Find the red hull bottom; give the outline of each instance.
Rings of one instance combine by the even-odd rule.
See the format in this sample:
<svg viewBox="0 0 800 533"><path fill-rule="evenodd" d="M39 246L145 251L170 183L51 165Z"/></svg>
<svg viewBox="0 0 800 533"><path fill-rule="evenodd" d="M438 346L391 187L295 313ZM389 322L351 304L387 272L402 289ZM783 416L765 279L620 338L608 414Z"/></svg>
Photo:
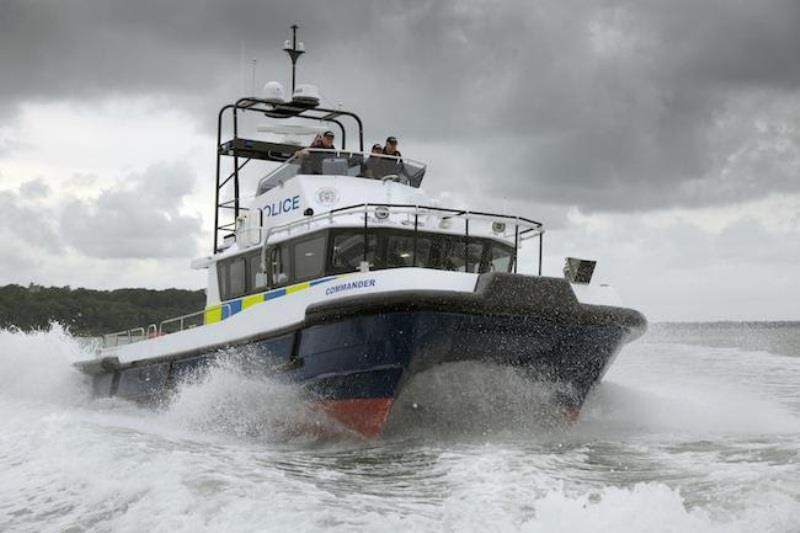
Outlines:
<svg viewBox="0 0 800 533"><path fill-rule="evenodd" d="M316 404L324 413L348 429L353 431L368 439L378 438L388 418L394 400L390 398L378 398L376 399L360 399L326 400L320 401Z"/></svg>

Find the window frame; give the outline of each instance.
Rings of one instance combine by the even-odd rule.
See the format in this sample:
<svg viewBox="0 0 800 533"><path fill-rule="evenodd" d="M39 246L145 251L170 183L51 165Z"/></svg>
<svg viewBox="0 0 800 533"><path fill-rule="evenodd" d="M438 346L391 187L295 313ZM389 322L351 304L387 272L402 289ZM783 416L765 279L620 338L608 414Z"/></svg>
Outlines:
<svg viewBox="0 0 800 533"><path fill-rule="evenodd" d="M398 268L425 268L456 272L464 272L460 270L448 270L443 268L443 259L442 248L437 245L437 241L448 240L451 247L453 242L458 246L465 246L467 237L463 235L433 232L417 232L417 239L427 239L430 243L430 248L428 252L428 264L420 265L418 257L412 259L412 267L404 266L388 266L388 249L389 237L394 236L413 238L414 233L408 230L392 228L370 228L368 232L376 238L373 270L384 270ZM507 272L513 272L513 246L488 237L479 237L469 236L469 244L481 244L479 267L475 273L490 273L491 251L493 247L507 247L511 257ZM335 266L333 262L334 241L338 235L353 233L363 235L363 228L349 227L351 228L337 228L329 230L326 275L349 273L357 270L344 270L340 267Z"/></svg>
<svg viewBox="0 0 800 533"><path fill-rule="evenodd" d="M290 239L278 244L288 244L289 251L290 271L289 280L290 284L317 279L326 276L330 272L328 258L331 238L330 231L326 229L301 236L295 239ZM300 278L297 275L297 269L295 263L295 250L298 244L303 244L321 238L323 239L323 243L321 255L321 268L319 274Z"/></svg>
<svg viewBox="0 0 800 533"><path fill-rule="evenodd" d="M358 272L358 267L348 270L340 266L334 266L334 241L339 235L356 234L363 238L363 228L349 227L345 228L327 228L273 244L267 247L267 285L256 287L254 268L260 268L261 247L217 261L217 278L220 298L222 302L265 291L332 275ZM443 268L445 254L442 254L443 248L437 245L437 241L448 241L451 250L454 242L456 246L465 246L467 237L464 235L423 231L416 232L417 239L426 239L430 244L427 264L420 264L418 256L412 259L412 266L388 266L388 246L391 237L414 238L414 232L408 230L393 228L369 228L370 244L374 244L374 263L369 268L374 271L398 268L423 268L456 272L464 272L464 270L447 270ZM319 238L324 238L322 257L322 272L316 275L299 278L296 273L295 254L295 246ZM491 273L492 251L495 247L508 249L509 255L508 268L501 272L513 272L514 262L513 246L489 237L468 236L469 244L481 244L480 263L476 270L470 269L470 273ZM281 248L286 249L288 279L284 282L278 283L274 280L271 265L271 255L273 251ZM245 285L243 294L230 294L230 266L236 260L243 260L245 267ZM223 280L223 275L229 278ZM227 286L228 294L224 291Z"/></svg>

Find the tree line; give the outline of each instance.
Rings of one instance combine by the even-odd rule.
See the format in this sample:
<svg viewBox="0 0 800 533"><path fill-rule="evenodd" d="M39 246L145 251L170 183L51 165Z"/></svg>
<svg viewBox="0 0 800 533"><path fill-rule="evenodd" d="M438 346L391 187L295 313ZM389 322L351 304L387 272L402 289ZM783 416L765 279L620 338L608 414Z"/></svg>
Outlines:
<svg viewBox="0 0 800 533"><path fill-rule="evenodd" d="M0 287L0 329L17 328L23 331L29 331L49 328L50 323L57 322L68 328L75 336L98 336L106 333L159 323L166 319L202 310L205 304L205 294L203 290L194 291L177 289L156 290L146 289L118 289L109 291L64 287L44 287L31 284L30 286L8 285Z"/></svg>

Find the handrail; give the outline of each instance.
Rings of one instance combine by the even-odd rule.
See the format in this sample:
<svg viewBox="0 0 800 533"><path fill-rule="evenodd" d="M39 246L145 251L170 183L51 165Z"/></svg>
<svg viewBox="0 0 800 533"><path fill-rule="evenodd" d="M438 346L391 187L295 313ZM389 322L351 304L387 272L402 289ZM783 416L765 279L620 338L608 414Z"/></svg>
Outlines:
<svg viewBox="0 0 800 533"><path fill-rule="evenodd" d="M177 332L196 327L196 325L191 325L187 327L184 327L187 319L199 316L205 316L206 310L204 309L199 311L164 320L158 325L158 332L159 336ZM164 325L175 323L173 322L179 322L180 328L176 331L168 332L164 332ZM220 306L228 311L228 316L231 316L231 305L228 303L221 303Z"/></svg>
<svg viewBox="0 0 800 533"><path fill-rule="evenodd" d="M360 164L360 165L369 164L371 160L379 160L391 164L399 164L403 174L413 187L418 187L427 169L427 165L423 162L403 156L333 148L298 147L296 152L289 158L260 178L256 187L257 195L262 193L269 189L272 182L278 178L282 178L276 181L285 181L294 177L300 172L304 160L313 154L324 155L329 154L336 157L346 158L351 161L351 165ZM359 173L356 177L368 179L381 179L393 174L375 176ZM292 174L285 177L288 168ZM374 168L368 172L375 172ZM318 175L321 172L313 172Z"/></svg>
<svg viewBox="0 0 800 533"><path fill-rule="evenodd" d="M161 322L158 327L158 331L159 335L164 335L165 326L173 323L178 322L180 327L177 331L183 331L186 319L198 316L202 316L206 313L205 309L200 311L168 319Z"/></svg>
<svg viewBox="0 0 800 533"><path fill-rule="evenodd" d="M120 346L120 338L127 340L123 344L130 344L178 332L198 326L192 325L185 327L186 320L192 317L205 315L206 309L161 321L158 325L154 324L150 324L146 327L138 327L105 334L102 336L104 348ZM180 328L175 331L165 331L164 326L178 321ZM231 316L231 305L227 303L223 303L219 305L228 311L228 316Z"/></svg>
<svg viewBox="0 0 800 533"><path fill-rule="evenodd" d="M266 245L271 234L281 231L288 231L299 226L306 226L325 219L331 220L335 217L360 214L364 212L369 214L371 207L373 215L378 208L394 209L393 214L404 214L421 216L440 213L449 214L440 218L445 219L457 218L467 220L486 220L494 222L500 220L512 222L518 225L526 226L525 233L534 232L544 232L542 223L537 221L518 216L498 214L477 211L461 210L411 204L367 203L363 204L356 204L312 215L283 224L269 227L263 244ZM525 239L534 237L539 233L535 233Z"/></svg>
<svg viewBox="0 0 800 533"><path fill-rule="evenodd" d="M218 253L220 232L225 230L220 228L221 216L220 197L222 189L229 181L233 181L233 219L238 218L240 209L240 170L239 157L248 159L246 155L241 155L236 151L231 154L225 154L220 150L224 119L229 116L234 142L239 138L239 113L255 113L279 120L295 117L315 121L322 121L337 125L342 132L342 150L346 149L346 135L347 131L341 118L346 117L355 121L358 137L358 150L364 152L364 130L362 121L356 113L339 109L332 109L316 106L307 106L291 102L277 103L261 98L251 96L238 99L233 103L224 106L219 110L217 118L216 174L213 252ZM222 177L222 156L233 156L233 171L223 182Z"/></svg>
<svg viewBox="0 0 800 533"><path fill-rule="evenodd" d="M270 242L270 237L279 232L288 232L297 227L306 226L310 227L313 223L327 220L332 224L335 217L364 214L364 230L366 243L370 211L377 220L386 220L391 214L414 215L414 248L415 250L420 216L440 215L441 220L458 219L465 220L467 236L469 240L468 228L469 220L482 220L494 222L508 222L514 225L514 234L507 234L502 230L503 236L509 238L513 235L514 241L513 269L517 273L517 258L520 242L536 237L540 239L539 248L538 273L542 274L542 237L544 233L543 223L523 217L477 211L462 210L412 204L366 203L351 205L312 215L283 224L267 228L261 247L261 272L267 273L267 248ZM375 214L381 208L387 210L386 215L379 219Z"/></svg>
<svg viewBox="0 0 800 533"><path fill-rule="evenodd" d="M134 332L141 332L139 337L144 338L146 334L145 332L145 328L141 327L137 327L126 330L123 330L103 335L103 343L104 347L110 346L109 338L114 340L113 346L118 346L120 338L127 338L127 344L134 343Z"/></svg>

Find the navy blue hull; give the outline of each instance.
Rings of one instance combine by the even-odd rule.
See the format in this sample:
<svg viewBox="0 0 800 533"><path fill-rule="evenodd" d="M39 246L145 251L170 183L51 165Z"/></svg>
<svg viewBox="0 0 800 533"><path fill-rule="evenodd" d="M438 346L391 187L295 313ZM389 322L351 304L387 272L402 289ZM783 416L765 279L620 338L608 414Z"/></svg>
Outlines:
<svg viewBox="0 0 800 533"><path fill-rule="evenodd" d="M626 329L613 326L582 326L566 327L560 324L523 317L499 317L430 312L404 312L353 318L333 324L315 326L301 331L296 367L287 373L286 378L306 385L323 397L332 399L355 398L394 398L399 391L404 379L438 365L458 361L482 361L493 364L514 366L524 370L532 379L569 385L574 394L570 400L574 407L579 407L591 387L600 380L625 341Z"/></svg>
<svg viewBox="0 0 800 533"><path fill-rule="evenodd" d="M484 275L475 293L427 293L370 295L327 302L308 309L305 322L295 330L248 341L235 347L235 352L249 374L274 376L304 386L328 413L367 437L379 435L395 399L412 377L439 365L466 360L518 368L533 380L554 383L560 391L556 401L569 412L577 413L591 388L601 379L623 345L642 334L647 324L641 313L627 309L579 304L567 283L559 279ZM94 386L96 395L116 395L145 402L161 397L186 377L208 366L209 362L227 351L205 348L190 356L157 361L145 360L96 371Z"/></svg>

